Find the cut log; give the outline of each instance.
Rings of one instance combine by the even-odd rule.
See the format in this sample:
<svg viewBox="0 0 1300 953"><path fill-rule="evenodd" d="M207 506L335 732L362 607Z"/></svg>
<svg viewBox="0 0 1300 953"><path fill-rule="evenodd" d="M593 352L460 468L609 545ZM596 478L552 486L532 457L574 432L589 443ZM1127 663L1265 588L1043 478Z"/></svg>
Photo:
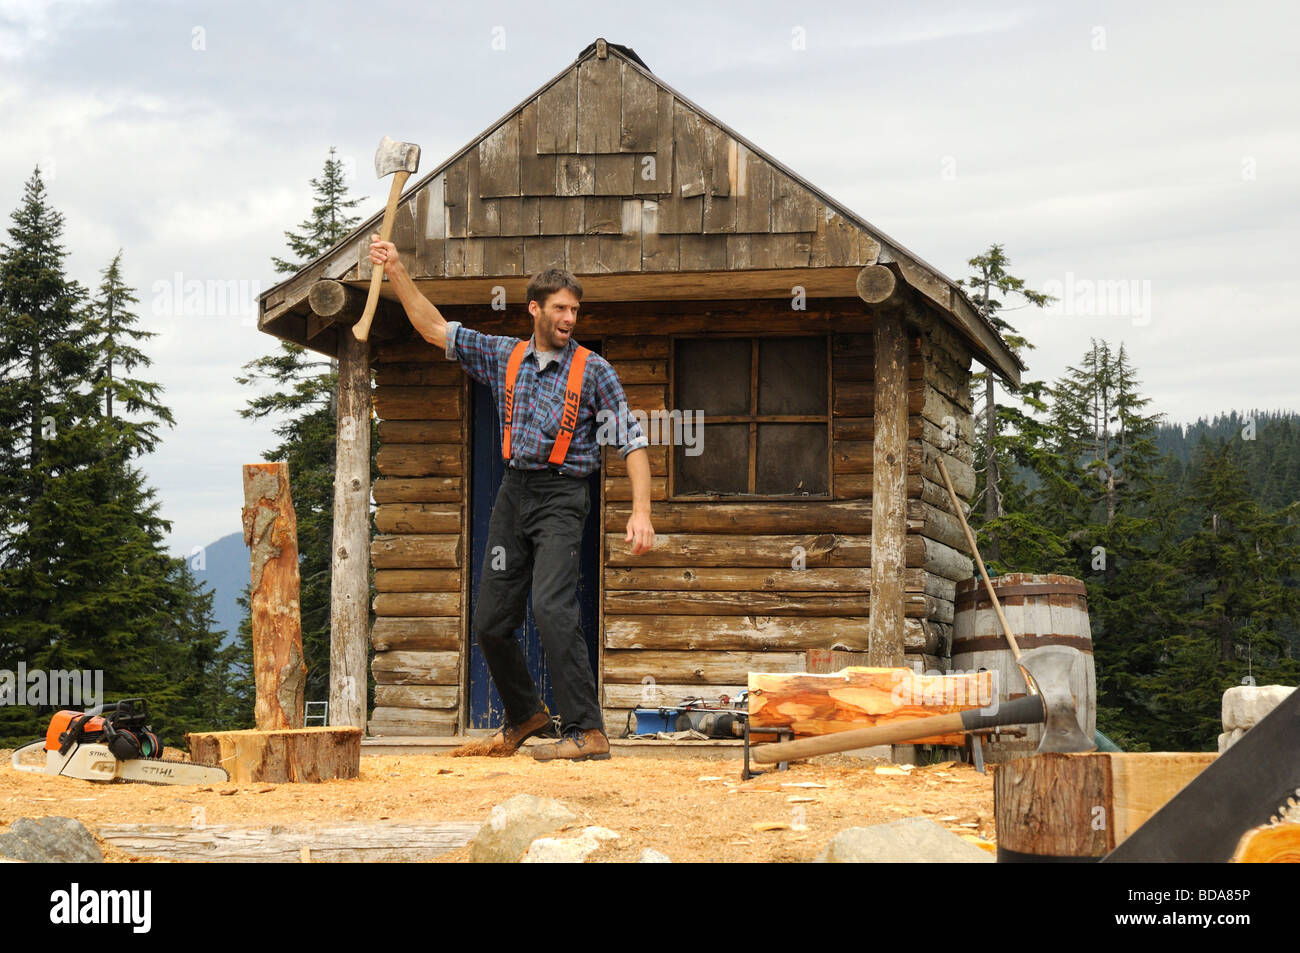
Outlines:
<svg viewBox="0 0 1300 953"><path fill-rule="evenodd" d="M154 857L178 861L239 863L358 862L413 862L430 860L470 843L483 825L478 821L457 821L426 824L405 822L336 823L296 827L273 826L241 827L208 824L200 828L145 824L102 824L95 833L103 840L134 857Z"/></svg>
<svg viewBox="0 0 1300 953"><path fill-rule="evenodd" d="M854 667L827 674L796 673L792 674L750 672L748 681L750 718L752 727L791 727L797 736L814 736L900 722L988 706L996 695L989 673L958 675L921 675L902 667ZM916 740L910 743L962 744L961 734Z"/></svg>
<svg viewBox="0 0 1300 953"><path fill-rule="evenodd" d="M1238 863L1300 863L1300 822L1286 822L1278 824L1256 827L1242 836L1232 860Z"/></svg>
<svg viewBox="0 0 1300 953"><path fill-rule="evenodd" d="M255 689L255 723L260 730L303 727L306 666L303 659L299 599L299 571L296 522L290 493L288 467L286 463L262 463L243 466L244 507L242 517L245 544L250 547L252 593L250 598Z"/></svg>
<svg viewBox="0 0 1300 953"><path fill-rule="evenodd" d="M191 760L200 764L217 765L226 768L232 782L311 782L355 778L359 775L361 728L347 726L330 726L267 731L257 730L217 732L195 732L187 735Z"/></svg>
<svg viewBox="0 0 1300 953"><path fill-rule="evenodd" d="M1213 753L1116 753L1095 752L1082 754L1046 754L1006 761L996 767L994 782L995 808L999 861L1097 860L1116 847L1216 758Z"/></svg>

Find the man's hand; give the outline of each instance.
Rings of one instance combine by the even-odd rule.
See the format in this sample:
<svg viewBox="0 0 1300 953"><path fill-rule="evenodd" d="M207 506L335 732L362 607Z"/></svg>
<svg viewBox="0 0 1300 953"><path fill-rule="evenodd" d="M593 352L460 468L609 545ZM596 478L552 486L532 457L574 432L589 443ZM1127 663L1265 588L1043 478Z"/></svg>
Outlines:
<svg viewBox="0 0 1300 953"><path fill-rule="evenodd" d="M394 243L381 240L377 233L372 235L369 258L373 266L383 268L385 274L390 281L412 325L425 340L441 348L446 348L446 321L436 307L417 289L405 267Z"/></svg>
<svg viewBox="0 0 1300 953"><path fill-rule="evenodd" d="M655 533L648 515L634 512L627 522L627 534L624 541L633 542L632 555L639 555L650 550L654 544Z"/></svg>
<svg viewBox="0 0 1300 953"><path fill-rule="evenodd" d="M386 276L391 278L397 266L401 264L400 256L394 243L390 241L386 242L381 239L378 233L373 233L370 250L370 261L374 266L383 268Z"/></svg>

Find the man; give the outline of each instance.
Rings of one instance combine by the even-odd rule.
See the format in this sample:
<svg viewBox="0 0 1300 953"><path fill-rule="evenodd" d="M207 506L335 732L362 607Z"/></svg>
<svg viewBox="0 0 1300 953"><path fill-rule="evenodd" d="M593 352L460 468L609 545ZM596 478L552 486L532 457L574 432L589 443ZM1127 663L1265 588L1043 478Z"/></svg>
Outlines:
<svg viewBox="0 0 1300 953"><path fill-rule="evenodd" d="M494 392L503 431L502 455L508 464L492 510L473 630L505 709L505 723L488 744L467 746L456 753L512 755L527 738L548 731L552 721L529 673L523 652L512 632L524 621L530 582L534 611L564 728L560 742L535 747L536 760L603 760L611 756L581 623L577 596L583 528L590 504L587 476L599 466L598 424L604 433L615 429L632 488L633 504L625 535L635 556L650 550L655 539L650 517L650 473L646 438L628 410L624 390L610 364L572 340L583 289L570 272L551 268L533 278L526 291L534 333L527 343L508 336L487 335L446 319L415 287L394 245L372 238L370 259L384 270L416 331Z"/></svg>

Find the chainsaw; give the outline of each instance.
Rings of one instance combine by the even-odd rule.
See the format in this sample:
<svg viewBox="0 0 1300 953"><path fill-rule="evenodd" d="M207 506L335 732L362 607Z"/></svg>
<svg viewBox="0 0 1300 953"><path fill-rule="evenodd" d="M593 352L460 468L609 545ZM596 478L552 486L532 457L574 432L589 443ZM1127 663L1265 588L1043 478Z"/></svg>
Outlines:
<svg viewBox="0 0 1300 953"><path fill-rule="evenodd" d="M163 745L148 725L148 709L142 698L124 700L90 712L63 710L53 716L44 738L19 747L12 754L12 764L15 770L95 781L117 781L156 784L191 785L227 782L230 778L225 768L163 758ZM45 764L25 762L24 755L33 753L43 747Z"/></svg>

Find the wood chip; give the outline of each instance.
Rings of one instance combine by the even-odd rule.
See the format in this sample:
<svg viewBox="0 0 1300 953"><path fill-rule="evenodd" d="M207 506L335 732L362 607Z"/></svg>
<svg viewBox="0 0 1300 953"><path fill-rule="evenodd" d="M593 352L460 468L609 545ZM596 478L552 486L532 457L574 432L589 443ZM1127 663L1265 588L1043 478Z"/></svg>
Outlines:
<svg viewBox="0 0 1300 953"><path fill-rule="evenodd" d="M908 776L911 772L904 770L902 766L886 765L888 766L877 766L874 770L875 775L888 776Z"/></svg>
<svg viewBox="0 0 1300 953"><path fill-rule="evenodd" d="M788 822L755 822L752 826L755 831L760 832L764 832L786 830L793 830L792 825Z"/></svg>
<svg viewBox="0 0 1300 953"><path fill-rule="evenodd" d="M827 789L828 785L815 782L792 782L782 783L780 787L785 787L811 789Z"/></svg>
<svg viewBox="0 0 1300 953"><path fill-rule="evenodd" d="M804 796L790 796L786 798L788 803L800 803L817 802L816 798Z"/></svg>
<svg viewBox="0 0 1300 953"><path fill-rule="evenodd" d="M700 782L711 782L725 780L720 776L701 776L696 779Z"/></svg>

